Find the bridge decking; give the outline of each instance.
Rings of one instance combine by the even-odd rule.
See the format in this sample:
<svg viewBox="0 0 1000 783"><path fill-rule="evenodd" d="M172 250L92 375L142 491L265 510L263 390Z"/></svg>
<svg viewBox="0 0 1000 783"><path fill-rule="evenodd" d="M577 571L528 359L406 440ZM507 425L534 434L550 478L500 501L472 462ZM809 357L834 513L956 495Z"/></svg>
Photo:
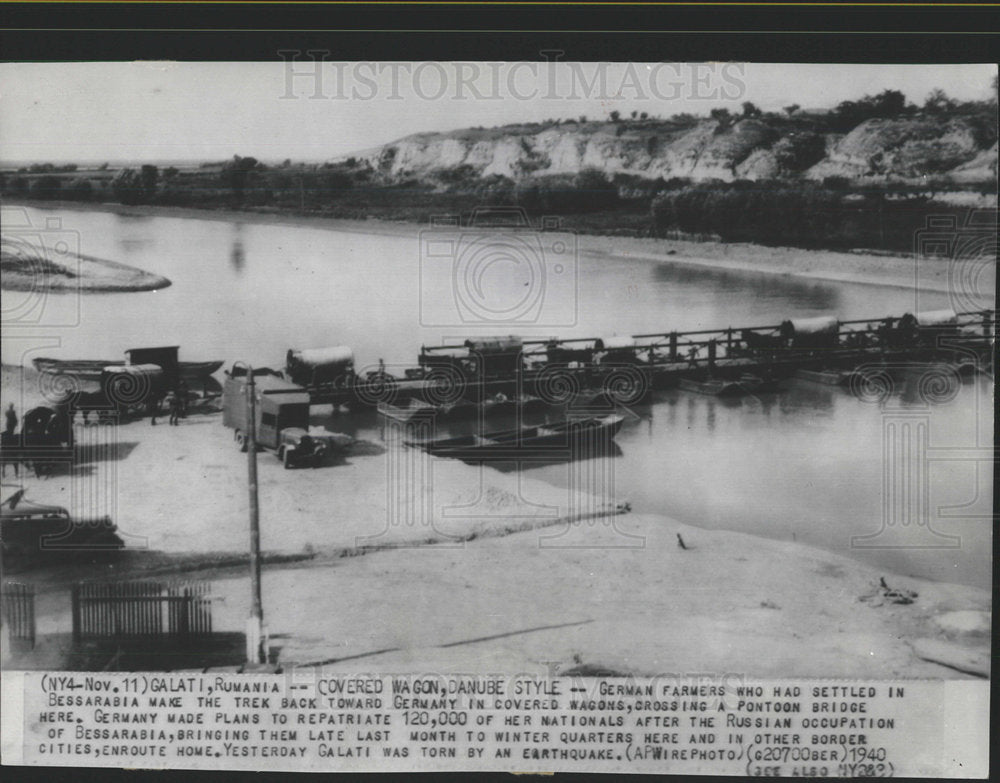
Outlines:
<svg viewBox="0 0 1000 783"><path fill-rule="evenodd" d="M850 371L867 365L903 369L909 364L936 362L992 367L996 327L996 310L956 313L952 321L926 328L899 318L839 320L828 330L796 334L787 321L780 325L635 335L630 337L529 340L510 338L508 346L499 346L496 339L480 350L470 343L423 347L416 378L356 378L352 384L307 387L312 404L375 405L379 402L418 397L433 402L445 388L449 397L482 400L499 393L513 396L528 394L545 398L578 390L614 390L620 402L636 401L651 389L675 387L682 379L732 379L746 373L771 378L785 378L797 371Z"/></svg>

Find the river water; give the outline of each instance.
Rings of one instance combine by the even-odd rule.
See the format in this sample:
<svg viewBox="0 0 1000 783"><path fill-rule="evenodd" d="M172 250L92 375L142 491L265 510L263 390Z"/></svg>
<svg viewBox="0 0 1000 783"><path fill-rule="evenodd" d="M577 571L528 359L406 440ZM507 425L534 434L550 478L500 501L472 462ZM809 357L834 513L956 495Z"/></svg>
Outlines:
<svg viewBox="0 0 1000 783"><path fill-rule="evenodd" d="M125 263L170 278L174 285L156 292L112 294L4 294L5 328L11 312L30 314L3 332L3 363L30 364L31 357L120 358L127 347L178 344L182 360L225 359L282 367L287 349L343 344L352 346L360 371L384 360L391 371L414 365L420 346L477 334L582 337L774 324L786 318L833 314L845 319L898 315L915 307L912 290L717 270L576 250L572 236L525 237L502 263L478 265L476 237L455 237L454 231L362 233L299 226L4 207L5 236L13 208L23 239ZM637 511L667 515L688 523L810 543L899 572L988 587L991 577L992 466L976 456L988 455L993 433L991 385L986 378L964 382L955 396L933 405L904 386L880 404L858 399L841 390L793 381L784 392L730 402L676 391L659 393L652 404L634 408L618 437L619 452L602 469L609 478L604 487ZM928 490L906 489L921 507L906 516L888 502L903 470L888 458L904 421L926 434L927 457L915 468ZM378 437L377 419L339 414L326 423L338 430ZM573 484L580 474L564 464L530 468L529 475L557 485ZM946 294L921 295L919 308L947 307ZM519 318L515 325L496 323L500 310ZM459 284L471 280L456 298L454 269L461 267ZM903 518L929 524L901 524Z"/></svg>

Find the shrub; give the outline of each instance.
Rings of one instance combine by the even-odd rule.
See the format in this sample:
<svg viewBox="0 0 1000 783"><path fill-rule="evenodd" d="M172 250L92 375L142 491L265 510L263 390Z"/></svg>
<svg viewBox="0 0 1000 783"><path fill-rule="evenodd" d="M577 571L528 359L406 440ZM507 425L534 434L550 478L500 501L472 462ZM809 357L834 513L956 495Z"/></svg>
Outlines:
<svg viewBox="0 0 1000 783"><path fill-rule="evenodd" d="M46 175L37 178L31 183L29 191L32 198L43 200L49 200L56 199L60 196L62 188L62 182L58 177Z"/></svg>
<svg viewBox="0 0 1000 783"><path fill-rule="evenodd" d="M826 146L824 138L818 134L805 132L795 132L785 137L774 145L773 150L778 164L786 171L801 171L814 165L824 158L826 153Z"/></svg>
<svg viewBox="0 0 1000 783"><path fill-rule="evenodd" d="M91 199L93 194L93 185L88 179L75 179L70 184L66 192L66 196L72 200L87 201Z"/></svg>
<svg viewBox="0 0 1000 783"><path fill-rule="evenodd" d="M887 200L884 188L874 187L851 192L816 183L779 182L699 184L660 193L651 203L651 220L654 233L678 231L694 234L716 234L725 241L751 241L765 244L810 247L864 247L906 251L912 249L913 234L923 226L927 216L941 210L954 212L955 210L922 197L903 194L896 200Z"/></svg>
<svg viewBox="0 0 1000 783"><path fill-rule="evenodd" d="M138 172L131 168L122 168L115 176L112 181L112 190L115 196L121 204L132 205L141 203L143 194L142 184Z"/></svg>

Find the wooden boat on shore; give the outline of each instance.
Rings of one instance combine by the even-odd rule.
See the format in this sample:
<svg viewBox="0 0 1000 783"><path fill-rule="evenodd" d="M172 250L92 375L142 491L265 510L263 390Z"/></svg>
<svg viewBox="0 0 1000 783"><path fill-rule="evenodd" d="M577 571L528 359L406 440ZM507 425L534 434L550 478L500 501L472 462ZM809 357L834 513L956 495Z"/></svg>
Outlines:
<svg viewBox="0 0 1000 783"><path fill-rule="evenodd" d="M81 380L94 381L100 381L103 368L125 366L125 361L81 360L63 360L45 357L38 357L33 360L34 368L42 373L71 375ZM178 363L180 377L186 380L195 380L199 381L211 375L221 368L224 361L217 361L191 362L182 361Z"/></svg>
<svg viewBox="0 0 1000 783"><path fill-rule="evenodd" d="M491 398L479 403L464 399L452 403L434 404L416 397L408 399L405 405L399 406L388 403L378 403L378 413L393 420L405 423L418 418L434 418L440 420L458 420L490 415L539 412L549 408L548 404L540 398L528 395L515 399L511 399L504 396Z"/></svg>
<svg viewBox="0 0 1000 783"><path fill-rule="evenodd" d="M622 416L611 415L604 417L591 417L539 426L527 426L516 429L475 435L417 441L405 441L406 445L422 449L431 455L471 461L493 461L532 458L552 459L557 458L569 459L591 456L595 445L603 443L606 449L620 429L624 420Z"/></svg>

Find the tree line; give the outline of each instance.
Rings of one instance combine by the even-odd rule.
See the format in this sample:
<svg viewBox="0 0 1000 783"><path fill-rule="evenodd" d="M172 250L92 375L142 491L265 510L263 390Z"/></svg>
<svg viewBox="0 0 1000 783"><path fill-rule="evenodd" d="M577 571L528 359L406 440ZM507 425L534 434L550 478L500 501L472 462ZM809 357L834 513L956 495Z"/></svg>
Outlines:
<svg viewBox="0 0 1000 783"><path fill-rule="evenodd" d="M913 192L891 192L879 186L850 191L837 182L781 182L739 182L722 185L707 183L694 184L659 194L651 202L651 224L654 235L664 236L679 232L690 234L713 235L726 242L750 242L768 245L813 248L868 248L907 252L913 250L914 236L925 226L927 215L958 214L956 207Z"/></svg>

